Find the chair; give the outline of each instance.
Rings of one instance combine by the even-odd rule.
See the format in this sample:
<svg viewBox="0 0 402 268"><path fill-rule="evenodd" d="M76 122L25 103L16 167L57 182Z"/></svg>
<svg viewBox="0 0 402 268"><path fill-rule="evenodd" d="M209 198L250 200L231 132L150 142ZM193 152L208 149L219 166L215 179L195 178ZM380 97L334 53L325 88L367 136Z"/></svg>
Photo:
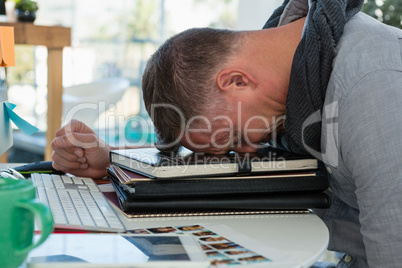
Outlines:
<svg viewBox="0 0 402 268"><path fill-rule="evenodd" d="M111 105L115 105L122 97L127 88L130 86L130 81L125 78L103 78L105 79L96 80L90 83L76 85L64 88L63 97L63 118L64 124L72 119L76 119L81 121L88 125L89 127L96 128L96 124L100 115L111 107Z"/></svg>

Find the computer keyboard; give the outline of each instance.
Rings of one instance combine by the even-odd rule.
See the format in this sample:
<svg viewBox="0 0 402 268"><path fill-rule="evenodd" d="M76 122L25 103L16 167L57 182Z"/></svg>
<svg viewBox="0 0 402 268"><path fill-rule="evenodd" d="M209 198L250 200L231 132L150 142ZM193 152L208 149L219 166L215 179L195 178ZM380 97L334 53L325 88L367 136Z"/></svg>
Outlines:
<svg viewBox="0 0 402 268"><path fill-rule="evenodd" d="M125 231L125 227L121 222L113 209L95 182L90 178L74 177L66 175L32 173L31 178L32 182L36 185L37 193L37 197L40 202L47 204L50 208L53 215L55 228L79 229L92 231L121 232Z"/></svg>

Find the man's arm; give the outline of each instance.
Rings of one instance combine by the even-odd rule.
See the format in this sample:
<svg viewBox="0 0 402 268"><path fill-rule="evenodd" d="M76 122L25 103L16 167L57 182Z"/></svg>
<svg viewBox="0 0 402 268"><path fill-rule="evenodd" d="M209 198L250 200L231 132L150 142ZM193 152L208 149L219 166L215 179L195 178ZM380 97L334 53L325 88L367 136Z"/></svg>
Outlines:
<svg viewBox="0 0 402 268"><path fill-rule="evenodd" d="M109 156L110 150L121 149L137 148L146 146L135 146L113 147L107 144L97 136L95 132L79 120L72 120L56 132L56 138L52 141L51 146L54 151L52 155L53 162L53 166L55 169L70 173L77 176L82 176L94 178L101 178L107 175L107 168L110 163Z"/></svg>
<svg viewBox="0 0 402 268"><path fill-rule="evenodd" d="M106 167L109 165L109 153L111 149L106 143L95 134L95 132L83 123L77 120L73 120L57 131L55 139L52 141L51 146L54 151L52 155L53 163L53 167L58 170L60 170L79 176L85 176L95 178L99 178L107 175Z"/></svg>
<svg viewBox="0 0 402 268"><path fill-rule="evenodd" d="M358 207L360 212L359 219L368 261L369 267L398 267L402 262L402 143L401 135L402 131L402 114L401 110L402 96L402 73L397 71L378 70L363 78L355 87L342 103L339 108L340 127L339 131L340 143L340 154L351 175L350 183L354 184Z"/></svg>

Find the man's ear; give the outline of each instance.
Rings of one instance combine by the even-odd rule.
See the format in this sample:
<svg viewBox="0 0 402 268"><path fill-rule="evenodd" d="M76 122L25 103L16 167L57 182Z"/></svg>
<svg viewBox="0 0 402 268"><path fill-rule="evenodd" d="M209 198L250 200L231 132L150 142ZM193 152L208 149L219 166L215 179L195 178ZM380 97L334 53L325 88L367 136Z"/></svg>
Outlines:
<svg viewBox="0 0 402 268"><path fill-rule="evenodd" d="M219 89L223 91L228 91L232 89L243 89L249 86L253 83L253 81L248 73L239 70L231 69L223 69L218 75L216 79L216 82Z"/></svg>

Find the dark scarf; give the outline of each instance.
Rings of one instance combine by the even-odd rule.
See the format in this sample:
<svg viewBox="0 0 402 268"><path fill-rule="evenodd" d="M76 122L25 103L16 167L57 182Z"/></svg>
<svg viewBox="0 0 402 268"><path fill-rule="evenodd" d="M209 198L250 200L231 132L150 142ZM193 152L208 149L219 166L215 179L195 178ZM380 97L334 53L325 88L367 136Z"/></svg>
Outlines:
<svg viewBox="0 0 402 268"><path fill-rule="evenodd" d="M293 61L286 104L285 135L287 147L292 151L303 154L312 154L311 149L321 153L321 114L323 107L327 86L332 70L332 63L335 56L335 49L338 42L342 35L344 27L348 20L360 10L364 0L313 0L306 20L307 26L304 30L303 36L296 50ZM266 23L263 28L268 28L277 27L281 16L290 0L285 0L282 6L275 10L273 14ZM312 124L306 124L312 120L316 122ZM304 124L308 125L308 127L303 127Z"/></svg>

